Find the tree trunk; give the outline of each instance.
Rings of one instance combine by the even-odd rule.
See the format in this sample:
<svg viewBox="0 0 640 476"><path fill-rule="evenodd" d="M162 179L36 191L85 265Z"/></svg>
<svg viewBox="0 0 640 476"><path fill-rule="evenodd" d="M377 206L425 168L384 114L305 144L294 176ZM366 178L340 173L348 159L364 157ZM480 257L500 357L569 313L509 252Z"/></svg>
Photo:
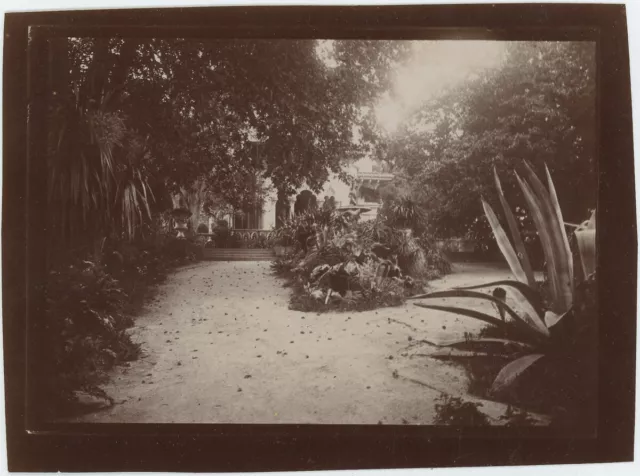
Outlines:
<svg viewBox="0 0 640 476"><path fill-rule="evenodd" d="M288 196L284 191L279 189L277 194L276 211L276 228L281 228L289 217L290 215L290 208Z"/></svg>

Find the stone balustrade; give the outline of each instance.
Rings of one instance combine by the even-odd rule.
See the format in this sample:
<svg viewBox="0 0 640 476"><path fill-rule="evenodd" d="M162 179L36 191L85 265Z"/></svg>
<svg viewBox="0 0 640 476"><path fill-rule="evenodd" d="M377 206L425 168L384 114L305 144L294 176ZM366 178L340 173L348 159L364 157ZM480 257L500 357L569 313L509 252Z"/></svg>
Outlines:
<svg viewBox="0 0 640 476"><path fill-rule="evenodd" d="M228 229L230 236L238 236L244 241L252 239L256 239L259 237L264 237L268 239L274 237L275 232L273 230L253 229ZM208 236L212 237L216 235L215 233L199 233L198 236Z"/></svg>
<svg viewBox="0 0 640 476"><path fill-rule="evenodd" d="M237 243L237 247L246 247L249 245L274 239L276 238L276 232L273 230L251 229L228 229L228 235L225 237L227 241ZM203 238L203 245L219 236L215 233L199 233L198 236ZM224 247L236 247L234 246L225 245Z"/></svg>

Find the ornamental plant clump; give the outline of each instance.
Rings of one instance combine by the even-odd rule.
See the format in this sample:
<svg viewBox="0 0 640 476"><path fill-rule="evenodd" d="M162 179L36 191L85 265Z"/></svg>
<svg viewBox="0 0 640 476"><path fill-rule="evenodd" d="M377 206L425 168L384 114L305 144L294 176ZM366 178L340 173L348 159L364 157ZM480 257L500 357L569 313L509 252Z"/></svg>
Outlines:
<svg viewBox="0 0 640 476"><path fill-rule="evenodd" d="M406 296L424 292L427 279L439 275L442 269L447 270L443 263L444 257L437 254L437 250L426 250L421 247L433 244L426 239L422 241L389 225L382 216L370 221L359 222L360 211L342 210L327 207L300 213L287 220L275 234L281 238L287 237L294 245L288 254L274 264L273 269L276 274L287 279L294 292L289 308L297 310L323 312L336 310L347 311L359 311L403 304ZM437 269L433 263L440 258Z"/></svg>
<svg viewBox="0 0 640 476"><path fill-rule="evenodd" d="M382 213L385 217L389 225L395 227L404 229L420 227L424 219L424 214L416 202L409 197L403 196L387 202L383 205Z"/></svg>
<svg viewBox="0 0 640 476"><path fill-rule="evenodd" d="M116 364L137 359L140 349L139 344L133 342L126 330L133 323L125 308L128 299L119 282L108 273L103 266L89 261L77 260L74 264L50 271L46 291L46 308L44 326L41 330L38 363L41 376L37 395L39 406L38 411L48 418L69 410L76 401L78 391L113 402L100 386L108 380L106 372Z"/></svg>
<svg viewBox="0 0 640 476"><path fill-rule="evenodd" d="M569 356L567 360L582 362L591 347L575 343L587 334L580 331L586 326L593 326L593 322L584 315L594 312L592 308L585 312L582 300L584 284L595 283L595 211L590 219L577 227L575 232L584 278L581 283L574 275L574 261L565 227L570 225L564 222L554 185L546 167L547 187L542 183L529 164L525 164L525 177L516 176L539 236L545 259L549 300L543 299L514 216L503 193L499 178L494 169L496 186L511 237L511 241L491 206L483 198L482 203L496 241L516 280L505 280L415 296L411 299L469 298L492 303L498 312L497 316L474 309L454 306L415 303L420 307L454 313L480 320L502 330L504 338L490 338L466 339L441 345L433 357L466 359L481 356L499 356L511 360L498 373L491 387L491 393L496 396L506 393L524 372L545 357ZM481 288L493 290L492 294L481 292Z"/></svg>

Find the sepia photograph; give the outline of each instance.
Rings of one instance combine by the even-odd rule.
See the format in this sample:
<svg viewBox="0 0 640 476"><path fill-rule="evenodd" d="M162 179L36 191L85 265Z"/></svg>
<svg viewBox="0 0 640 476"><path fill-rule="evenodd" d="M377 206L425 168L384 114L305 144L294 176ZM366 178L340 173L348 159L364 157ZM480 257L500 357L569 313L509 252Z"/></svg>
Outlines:
<svg viewBox="0 0 640 476"><path fill-rule="evenodd" d="M603 369L599 229L603 183L600 43L598 34L535 35L431 31L427 34L346 35L204 34L200 31L30 26L28 30L28 176L27 287L25 420L28 429L55 428L109 431L116 425L256 425L270 428L354 426L490 432L500 429L597 439L600 430ZM621 239L618 253L631 252L631 242Z"/></svg>
<svg viewBox="0 0 640 476"><path fill-rule="evenodd" d="M597 179L595 139L595 42L284 40L216 40L65 37L51 40L48 117L47 261L46 306L50 357L41 370L42 400L36 408L50 418L89 422L174 423L297 423L443 425L586 425L594 422L594 369L597 364L595 255Z"/></svg>

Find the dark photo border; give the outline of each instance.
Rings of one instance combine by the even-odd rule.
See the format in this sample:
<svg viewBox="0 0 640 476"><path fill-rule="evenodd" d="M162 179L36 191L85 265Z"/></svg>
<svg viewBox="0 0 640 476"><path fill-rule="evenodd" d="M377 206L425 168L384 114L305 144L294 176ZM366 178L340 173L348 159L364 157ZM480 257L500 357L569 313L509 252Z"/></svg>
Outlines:
<svg viewBox="0 0 640 476"><path fill-rule="evenodd" d="M227 471L262 471L594 463L632 460L635 412L636 286L637 243L629 61L625 7L620 5L503 4L499 5L464 5L357 7L231 7L13 13L5 15L4 82L4 192L2 235L3 257L3 317L8 461L10 471ZM596 436L552 433L546 428L515 429L497 428L456 429L427 426L329 425L223 425L143 424L47 425L30 417L28 368L38 347L34 340L43 311L44 251L46 206L43 132L46 106L42 98L46 82L47 38L53 36L105 36L250 38L458 39L595 41L597 45L599 172L598 219L598 298L600 313L598 424Z"/></svg>

